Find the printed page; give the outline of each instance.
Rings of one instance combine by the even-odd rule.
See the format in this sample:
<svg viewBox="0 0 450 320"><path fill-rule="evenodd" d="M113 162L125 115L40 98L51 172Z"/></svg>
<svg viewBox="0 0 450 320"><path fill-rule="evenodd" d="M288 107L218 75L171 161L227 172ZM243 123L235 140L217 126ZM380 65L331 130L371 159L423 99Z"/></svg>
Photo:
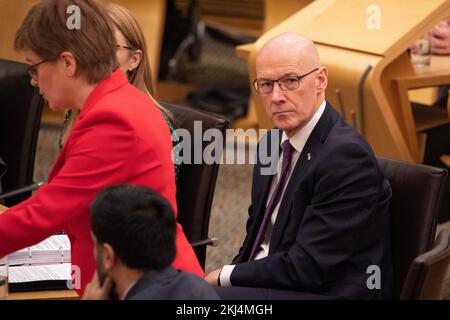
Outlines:
<svg viewBox="0 0 450 320"><path fill-rule="evenodd" d="M71 263L65 263L63 264L44 265L38 266L17 266L9 268L9 277L8 282L11 283L34 282L35 281L58 280L71 280Z"/></svg>

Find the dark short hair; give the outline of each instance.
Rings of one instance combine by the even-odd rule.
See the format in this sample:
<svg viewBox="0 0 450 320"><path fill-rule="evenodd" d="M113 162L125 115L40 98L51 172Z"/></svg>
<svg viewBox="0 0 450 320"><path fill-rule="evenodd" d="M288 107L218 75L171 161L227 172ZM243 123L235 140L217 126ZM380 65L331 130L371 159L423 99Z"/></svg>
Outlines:
<svg viewBox="0 0 450 320"><path fill-rule="evenodd" d="M97 83L109 76L118 65L116 54L117 49L113 24L106 11L105 6L95 0L43 0L31 8L15 35L14 46L16 50L30 49L39 56L50 61L56 61L62 52L67 51L73 54L78 64L78 72L91 84ZM67 12L68 7L75 4L80 10L80 29L68 29L67 20L70 16Z"/></svg>
<svg viewBox="0 0 450 320"><path fill-rule="evenodd" d="M176 223L173 211L168 201L155 191L143 186L117 185L106 188L99 193L90 206L92 230L99 244L109 243L123 263L130 268L144 270L160 270L170 265L174 260L176 251L175 246Z"/></svg>

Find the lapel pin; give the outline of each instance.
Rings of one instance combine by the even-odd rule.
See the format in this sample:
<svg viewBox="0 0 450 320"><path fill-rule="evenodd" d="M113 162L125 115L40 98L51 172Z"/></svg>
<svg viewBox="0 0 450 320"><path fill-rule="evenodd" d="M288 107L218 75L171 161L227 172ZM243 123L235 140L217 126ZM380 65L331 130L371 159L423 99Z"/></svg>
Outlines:
<svg viewBox="0 0 450 320"><path fill-rule="evenodd" d="M311 153L308 153L307 155L307 159L308 161L311 160Z"/></svg>

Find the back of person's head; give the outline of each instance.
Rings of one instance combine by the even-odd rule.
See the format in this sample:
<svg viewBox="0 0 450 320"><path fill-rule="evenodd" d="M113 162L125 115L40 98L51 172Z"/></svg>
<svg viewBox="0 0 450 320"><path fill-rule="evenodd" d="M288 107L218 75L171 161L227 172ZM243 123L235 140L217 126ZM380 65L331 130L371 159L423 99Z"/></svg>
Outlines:
<svg viewBox="0 0 450 320"><path fill-rule="evenodd" d="M57 60L62 52L68 51L73 54L77 62L77 72L86 78L89 84L95 84L108 77L117 66L116 45L113 26L103 5L94 0L44 0L32 7L16 33L14 45L16 50L29 49L42 58L51 61ZM71 25L71 21L77 21L77 17L80 23Z"/></svg>
<svg viewBox="0 0 450 320"><path fill-rule="evenodd" d="M151 77L151 70L145 38L142 30L138 22L128 9L116 4L106 4L107 11L115 26L122 34L125 38L128 46L135 50L140 50L143 52L140 64L134 69L127 74L130 83L143 92L154 95L154 89Z"/></svg>
<svg viewBox="0 0 450 320"><path fill-rule="evenodd" d="M147 270L160 270L170 265L175 257L175 244L176 222L171 206L159 193L143 186L119 185L106 188L98 194L91 205L91 215L92 230L98 244L108 243L112 248L123 264L132 269Z"/></svg>

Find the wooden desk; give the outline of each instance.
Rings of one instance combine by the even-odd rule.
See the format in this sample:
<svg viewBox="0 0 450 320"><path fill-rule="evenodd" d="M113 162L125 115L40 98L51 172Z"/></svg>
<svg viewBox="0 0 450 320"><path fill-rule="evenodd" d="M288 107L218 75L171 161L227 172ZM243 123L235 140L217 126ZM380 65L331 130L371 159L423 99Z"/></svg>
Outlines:
<svg viewBox="0 0 450 320"><path fill-rule="evenodd" d="M411 101L417 102L423 104L430 105L434 103L437 98L438 94L438 87L429 87L427 88L409 90L408 94ZM432 56L431 61L430 67L418 72L418 74L423 74L421 73L428 74L433 73L441 71L442 72L450 72L450 61L449 56Z"/></svg>
<svg viewBox="0 0 450 320"><path fill-rule="evenodd" d="M394 77L394 80L400 104L400 113L403 117L408 145L413 155L414 159L417 163L423 162L426 140L426 135L424 131L438 126L450 123L450 116L446 108L436 107L418 107L412 108L408 93L409 90L436 86L450 83L450 57L446 56L432 56L430 66L420 70L416 70L414 75Z"/></svg>
<svg viewBox="0 0 450 320"><path fill-rule="evenodd" d="M71 299L69 300L79 299L78 294L73 290L53 290L51 291L47 291L25 292L9 293L7 300L62 300L62 299L66 300ZM7 209L4 205L0 205L0 214Z"/></svg>
<svg viewBox="0 0 450 320"><path fill-rule="evenodd" d="M73 290L54 290L52 291L47 291L25 292L9 293L7 300L77 300L80 298L77 293Z"/></svg>

